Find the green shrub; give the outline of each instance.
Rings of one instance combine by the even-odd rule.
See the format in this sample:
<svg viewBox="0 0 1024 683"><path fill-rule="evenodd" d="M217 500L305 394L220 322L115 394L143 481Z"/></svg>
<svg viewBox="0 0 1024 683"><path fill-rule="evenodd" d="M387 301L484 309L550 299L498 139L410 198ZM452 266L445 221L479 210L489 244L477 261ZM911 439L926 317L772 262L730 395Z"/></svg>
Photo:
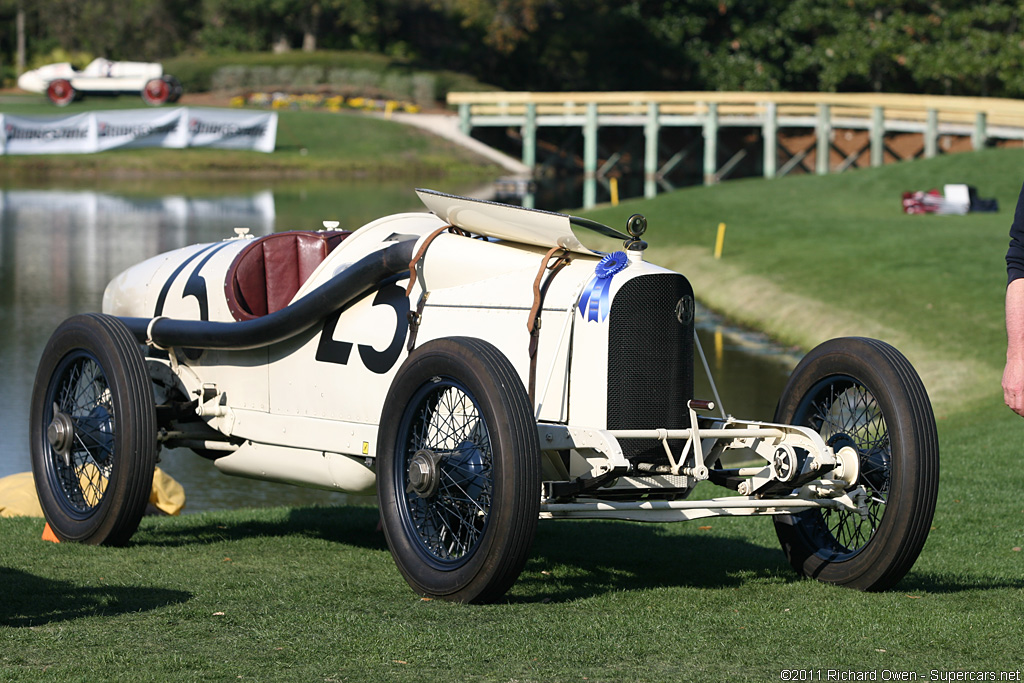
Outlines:
<svg viewBox="0 0 1024 683"><path fill-rule="evenodd" d="M392 72L387 72L383 77L380 84L380 94L389 97L399 99L406 99L411 97L412 85L411 76Z"/></svg>
<svg viewBox="0 0 1024 683"><path fill-rule="evenodd" d="M449 90L494 90L492 86L485 85L466 75L448 71L417 70L408 63L379 54L354 51L321 51L310 53L295 51L281 54L263 53L237 53L180 57L163 61L165 72L178 78L186 92L220 91L233 92L244 90L277 87L289 89L310 89L325 86L340 94L410 99L422 106L428 106L445 97Z"/></svg>
<svg viewBox="0 0 1024 683"><path fill-rule="evenodd" d="M248 68L248 75L245 85L257 89L267 88L278 84L279 82L276 77L276 70L273 66L260 65Z"/></svg>
<svg viewBox="0 0 1024 683"><path fill-rule="evenodd" d="M218 68L214 73L210 81L210 88L214 90L223 91L231 91L240 89L244 87L246 83L247 73L247 67L239 65L230 65ZM184 85L185 82L180 74L175 74L183 83L183 87L187 90L192 88Z"/></svg>
<svg viewBox="0 0 1024 683"><path fill-rule="evenodd" d="M428 106L437 100L437 78L434 74L418 72L412 76L412 88L411 97L416 104L422 106Z"/></svg>
<svg viewBox="0 0 1024 683"><path fill-rule="evenodd" d="M312 65L306 65L296 68L292 82L297 87L311 87L323 84L325 71L324 66Z"/></svg>
<svg viewBox="0 0 1024 683"><path fill-rule="evenodd" d="M295 79L297 68L293 65L282 65L275 68L274 79L271 85L283 87L295 85Z"/></svg>
<svg viewBox="0 0 1024 683"><path fill-rule="evenodd" d="M367 94L375 94L378 88L380 80L380 73L364 69L334 68L329 70L327 78L327 84L342 92L359 92Z"/></svg>

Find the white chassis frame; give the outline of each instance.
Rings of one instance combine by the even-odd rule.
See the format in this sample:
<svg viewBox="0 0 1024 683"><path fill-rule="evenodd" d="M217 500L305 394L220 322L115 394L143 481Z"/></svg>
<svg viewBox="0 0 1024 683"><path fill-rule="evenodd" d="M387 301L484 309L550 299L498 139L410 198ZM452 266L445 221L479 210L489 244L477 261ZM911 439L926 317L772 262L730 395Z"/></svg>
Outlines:
<svg viewBox="0 0 1024 683"><path fill-rule="evenodd" d="M763 465L738 468L735 473L747 480L739 486L741 495L699 500L665 500L558 502L549 498L542 500L541 510L543 518L608 518L654 522L684 521L715 516L748 516L790 514L813 508L846 509L867 517L867 494L863 486L851 487L858 477L858 456L854 449L845 446L836 454L810 429L788 425L739 421L732 418L705 418L703 428L691 404L690 411L692 428L681 430L601 430L541 424L538 428L541 443L550 462L552 450L570 448L582 455L590 469L578 476L594 479L618 470L628 472L600 490L618 492L633 489L655 490L661 487L691 489L698 483L709 479L708 461L715 461L724 450L745 449L766 461ZM809 451L801 472L821 471L826 475L805 484L788 497L760 498L753 493L761 485L781 479L776 462L780 452L792 457L794 447ZM629 473L630 466L623 456L617 439L654 438L661 440L672 464L668 473ZM685 439L685 445L678 456L671 454L669 439Z"/></svg>

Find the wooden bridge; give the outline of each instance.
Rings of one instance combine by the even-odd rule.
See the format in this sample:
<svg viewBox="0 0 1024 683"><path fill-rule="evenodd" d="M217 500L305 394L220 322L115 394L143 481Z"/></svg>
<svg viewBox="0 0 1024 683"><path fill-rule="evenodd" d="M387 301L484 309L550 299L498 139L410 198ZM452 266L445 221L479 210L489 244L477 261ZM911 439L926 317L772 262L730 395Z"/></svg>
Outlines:
<svg viewBox="0 0 1024 683"><path fill-rule="evenodd" d="M783 176L798 167L821 174L844 171L869 161L871 167L913 156L933 157L940 153L940 138L968 139L970 149L1024 139L1024 100L883 94L739 92L580 92L558 93L508 92L449 92L448 103L458 107L461 131L468 134L476 127L490 126L518 128L522 136L522 162L531 169L537 170L538 127L576 127L583 130L584 207L596 204L597 183L616 163L611 157L598 167L598 135L601 127L642 127L644 142L644 196L654 197L659 183L690 151L678 150L663 162L659 154L659 135L664 127L699 127L703 140L703 182L711 185L727 177L749 151L743 148L720 163L719 136L723 128L759 129L764 178ZM888 145L895 135L916 134L922 138L919 149L909 154L899 154ZM853 147L836 145L836 130L858 131ZM801 149L793 149L782 142L801 130L810 141Z"/></svg>

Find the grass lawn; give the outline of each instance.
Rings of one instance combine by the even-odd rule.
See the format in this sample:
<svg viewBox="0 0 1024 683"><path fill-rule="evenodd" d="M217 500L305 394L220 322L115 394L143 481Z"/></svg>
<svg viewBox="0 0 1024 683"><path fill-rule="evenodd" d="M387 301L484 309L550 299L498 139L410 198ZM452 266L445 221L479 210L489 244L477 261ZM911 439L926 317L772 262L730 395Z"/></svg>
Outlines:
<svg viewBox="0 0 1024 683"><path fill-rule="evenodd" d="M612 522L543 522L528 565L502 605L470 607L417 599L400 577L375 526L376 510L365 508L317 508L214 512L180 518L146 519L128 548L94 548L41 542L41 521L20 519L0 521L0 677L6 680L597 681L779 681L788 668L805 671L798 680L861 680L853 676L872 672L876 680L1019 680L1024 664L1024 478L1020 473L1023 422L1002 406L999 379L1003 357L1002 302L1007 231L1024 171L1024 150L991 150L832 176L736 181L597 210L589 215L619 228L635 210L648 215L652 260L671 264L691 276L699 298L732 316L805 348L837 334L869 334L896 343L921 370L937 409L942 458L941 484L933 531L915 568L892 591L869 595L796 578L786 563L768 519L719 519L682 525L646 525ZM962 216L902 216L899 193L947 183L967 181L1001 202L1001 213ZM717 223L728 223L724 259L710 258Z"/></svg>
<svg viewBox="0 0 1024 683"><path fill-rule="evenodd" d="M51 178L90 180L109 178L129 180L137 176L185 178L219 177L273 179L304 178L387 178L493 177L495 169L458 146L409 126L352 112L283 111L279 112L276 150L272 153L201 148L113 150L101 153L28 156L0 156L0 182L35 181ZM59 111L40 96L5 95L0 100L0 112L13 115L59 116L106 109L145 108L138 97L89 98Z"/></svg>

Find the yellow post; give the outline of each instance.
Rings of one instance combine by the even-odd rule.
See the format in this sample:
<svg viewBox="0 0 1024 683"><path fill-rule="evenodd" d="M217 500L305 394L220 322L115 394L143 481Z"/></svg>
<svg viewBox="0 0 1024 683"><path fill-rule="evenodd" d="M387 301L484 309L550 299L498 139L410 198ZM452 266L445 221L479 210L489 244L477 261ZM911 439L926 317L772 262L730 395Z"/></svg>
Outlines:
<svg viewBox="0 0 1024 683"><path fill-rule="evenodd" d="M719 223L718 228L714 252L714 259L720 259L721 257L724 245L724 240L726 228L726 224L724 223Z"/></svg>
<svg viewBox="0 0 1024 683"><path fill-rule="evenodd" d="M612 177L609 179L611 198L611 202L612 206L618 206L619 202L617 177Z"/></svg>
<svg viewBox="0 0 1024 683"><path fill-rule="evenodd" d="M720 371L723 365L724 349L724 340L721 328L716 328L714 334L714 339L715 359L716 369Z"/></svg>

